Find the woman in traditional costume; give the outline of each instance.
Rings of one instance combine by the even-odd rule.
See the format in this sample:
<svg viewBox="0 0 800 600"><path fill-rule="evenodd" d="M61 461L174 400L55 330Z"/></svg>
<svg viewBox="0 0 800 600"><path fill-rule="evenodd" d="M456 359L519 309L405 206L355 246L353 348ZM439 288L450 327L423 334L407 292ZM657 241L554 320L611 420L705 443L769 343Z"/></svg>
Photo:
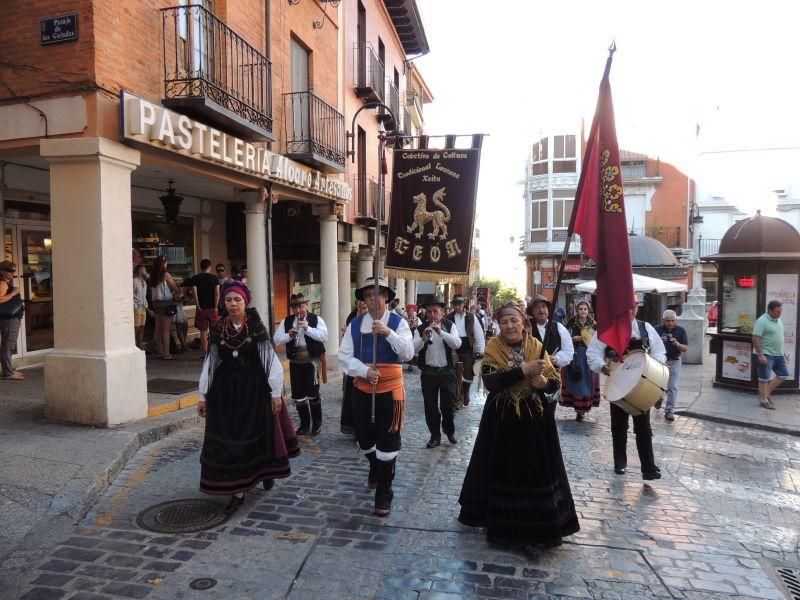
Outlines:
<svg viewBox="0 0 800 600"><path fill-rule="evenodd" d="M586 354L588 346L597 328L595 321L592 317L589 302L581 301L576 304L576 315L567 322L566 326L572 339L575 352L571 363L561 371L562 386L561 393L561 405L574 408L577 421L584 421L584 415L590 411L592 407L599 406L600 399L599 376L591 371L588 364Z"/></svg>
<svg viewBox="0 0 800 600"><path fill-rule="evenodd" d="M273 487L274 479L287 477L291 474L289 459L297 456L300 452L294 428L283 398L283 368L271 345L268 332L255 309L247 307L252 297L245 283L232 281L225 284L221 290L228 316L219 320L210 332L209 347L200 378L198 412L206 421L204 441L200 458L201 468L200 491L214 495L232 495L225 512L232 513L244 502L244 494L260 482L266 491Z"/></svg>
<svg viewBox="0 0 800 600"><path fill-rule="evenodd" d="M549 403L545 395L555 393L560 385L559 375L546 353L540 360L541 344L525 329L526 315L516 303L509 303L499 307L494 316L500 326L500 333L487 343L482 366L482 379L488 394L473 451L459 498L461 507L459 522L471 526L486 527L488 542L499 544L520 544L528 552L538 552L538 547L560 546L563 537L578 532L579 524L563 462L555 420L555 403Z"/></svg>

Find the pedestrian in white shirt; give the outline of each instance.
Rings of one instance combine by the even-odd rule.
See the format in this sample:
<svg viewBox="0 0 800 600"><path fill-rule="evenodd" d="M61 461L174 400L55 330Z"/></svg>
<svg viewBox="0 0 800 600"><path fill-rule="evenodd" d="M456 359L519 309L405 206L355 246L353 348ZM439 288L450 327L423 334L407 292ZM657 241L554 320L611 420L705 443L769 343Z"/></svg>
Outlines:
<svg viewBox="0 0 800 600"><path fill-rule="evenodd" d="M474 376L473 367L476 360L482 358L485 347L485 336L479 321L475 316L467 310L466 302L463 296L458 295L453 297L452 302L454 309L446 318L454 323L462 343L458 351L459 359L462 364L461 389L460 393L456 399L456 409L460 409L462 405L467 406L470 401L470 389Z"/></svg>

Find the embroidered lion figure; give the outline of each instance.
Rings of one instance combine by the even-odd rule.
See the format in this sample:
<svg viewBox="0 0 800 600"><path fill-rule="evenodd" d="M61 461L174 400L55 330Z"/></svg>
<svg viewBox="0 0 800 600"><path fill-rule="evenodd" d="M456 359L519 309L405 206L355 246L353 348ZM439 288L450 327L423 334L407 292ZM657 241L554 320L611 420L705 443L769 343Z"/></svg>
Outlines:
<svg viewBox="0 0 800 600"><path fill-rule="evenodd" d="M426 236L430 239L446 239L448 234L447 223L451 218L451 214L448 208L444 203L444 197L447 189L443 187L432 194L432 202L443 210L427 211L427 197L423 192L412 197L412 200L416 205L413 218L415 218L411 226L407 226L408 233L413 233L416 229L415 238L420 239L424 233L425 225L431 221L433 224L433 231Z"/></svg>

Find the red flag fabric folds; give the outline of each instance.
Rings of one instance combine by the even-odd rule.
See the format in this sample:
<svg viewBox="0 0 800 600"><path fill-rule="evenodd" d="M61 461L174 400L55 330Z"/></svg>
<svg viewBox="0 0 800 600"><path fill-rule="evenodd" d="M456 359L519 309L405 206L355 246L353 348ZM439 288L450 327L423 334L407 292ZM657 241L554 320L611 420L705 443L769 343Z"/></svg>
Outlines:
<svg viewBox="0 0 800 600"><path fill-rule="evenodd" d="M624 204L622 179L609 77L611 60L609 56L600 86L598 101L586 149L569 232L581 235L583 252L595 261L596 267L596 293L598 337L621 356L627 348L631 335L631 320L629 312L633 296L632 270Z"/></svg>

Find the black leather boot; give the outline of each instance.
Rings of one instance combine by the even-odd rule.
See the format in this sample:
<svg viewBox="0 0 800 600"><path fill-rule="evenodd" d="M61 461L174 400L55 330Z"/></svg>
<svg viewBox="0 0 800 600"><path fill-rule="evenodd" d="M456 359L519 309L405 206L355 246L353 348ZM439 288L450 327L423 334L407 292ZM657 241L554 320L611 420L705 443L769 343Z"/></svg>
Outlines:
<svg viewBox="0 0 800 600"><path fill-rule="evenodd" d="M615 473L620 474L624 474L627 466L626 445L627 447L627 431L619 431L617 432L612 432L613 449L614 465Z"/></svg>
<svg viewBox="0 0 800 600"><path fill-rule="evenodd" d="M308 434L311 422L311 414L308 401L294 402L300 419L300 425L295 433L299 436Z"/></svg>
<svg viewBox="0 0 800 600"><path fill-rule="evenodd" d="M371 451L365 455L369 462L368 487L370 489L376 489L378 484L377 483L377 479L376 470L377 466L376 463L378 462L375 451Z"/></svg>
<svg viewBox="0 0 800 600"><path fill-rule="evenodd" d="M377 487L375 497L375 505L374 514L377 516L386 516L390 513L393 497L392 482L394 477L395 465L396 459L389 461L376 460L376 465Z"/></svg>
<svg viewBox="0 0 800 600"><path fill-rule="evenodd" d="M463 406L469 405L470 399L470 390L471 382L465 381L462 384L463 402Z"/></svg>
<svg viewBox="0 0 800 600"><path fill-rule="evenodd" d="M312 425L311 428L311 434L316 435L320 432L322 425L322 416L321 397L314 400L309 400L310 409Z"/></svg>

